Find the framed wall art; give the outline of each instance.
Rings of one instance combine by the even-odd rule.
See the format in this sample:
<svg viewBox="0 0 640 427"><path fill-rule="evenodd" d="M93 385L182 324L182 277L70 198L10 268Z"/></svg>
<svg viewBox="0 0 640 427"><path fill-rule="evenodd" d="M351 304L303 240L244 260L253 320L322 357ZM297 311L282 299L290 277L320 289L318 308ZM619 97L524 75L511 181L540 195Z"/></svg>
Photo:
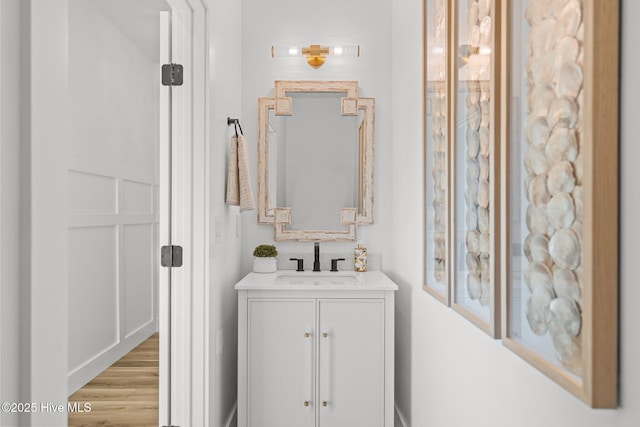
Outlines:
<svg viewBox="0 0 640 427"><path fill-rule="evenodd" d="M454 23L452 27L453 55L451 63L453 91L452 104L453 127L451 135L452 205L450 221L451 225L452 308L493 337L500 337L500 291L497 265L499 242L496 226L499 219L499 173L497 167L499 163L499 101L499 37L500 33L499 6L494 0L456 0L454 4Z"/></svg>
<svg viewBox="0 0 640 427"><path fill-rule="evenodd" d="M503 342L506 346L591 407L614 408L617 404L618 196L618 35L619 4L615 1L579 0L503 0L503 50L502 147L502 220Z"/></svg>
<svg viewBox="0 0 640 427"><path fill-rule="evenodd" d="M425 0L424 5L424 80L425 84L424 103L424 176L425 247L424 289L444 304L449 305L450 301L449 275L450 251L448 235L450 231L448 224L450 191L449 166L450 159L449 150L449 107L449 57L449 2L444 0Z"/></svg>
<svg viewBox="0 0 640 427"><path fill-rule="evenodd" d="M499 175L499 91L501 86L499 77L500 3L496 0L425 0L425 114L424 121L425 221L425 290L493 337L500 336L499 242L498 224L500 196Z"/></svg>

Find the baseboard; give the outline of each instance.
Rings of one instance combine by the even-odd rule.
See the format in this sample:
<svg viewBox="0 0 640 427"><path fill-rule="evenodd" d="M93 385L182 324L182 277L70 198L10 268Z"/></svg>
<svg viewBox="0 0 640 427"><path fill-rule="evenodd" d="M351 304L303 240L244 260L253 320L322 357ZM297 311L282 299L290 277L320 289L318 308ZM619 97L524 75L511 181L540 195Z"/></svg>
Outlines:
<svg viewBox="0 0 640 427"><path fill-rule="evenodd" d="M394 427L409 427L409 425L406 421L406 419L403 415L401 411L399 409L397 405L395 405L395 411L397 420L399 420L400 424L399 426L397 425Z"/></svg>
<svg viewBox="0 0 640 427"><path fill-rule="evenodd" d="M131 334L126 338L92 357L80 367L76 369L68 374L68 395L70 396L122 357L149 337L155 332L155 321L152 321Z"/></svg>
<svg viewBox="0 0 640 427"><path fill-rule="evenodd" d="M224 425L226 427L233 427L237 426L237 421L236 417L237 409L237 402L236 402L227 417L226 421Z"/></svg>

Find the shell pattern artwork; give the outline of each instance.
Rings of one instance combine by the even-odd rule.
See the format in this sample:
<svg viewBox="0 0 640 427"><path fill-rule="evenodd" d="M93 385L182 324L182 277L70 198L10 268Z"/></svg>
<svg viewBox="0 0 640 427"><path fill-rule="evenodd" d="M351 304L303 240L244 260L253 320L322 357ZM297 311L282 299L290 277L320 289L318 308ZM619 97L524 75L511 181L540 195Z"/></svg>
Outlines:
<svg viewBox="0 0 640 427"><path fill-rule="evenodd" d="M478 300L482 307L489 306L491 290L490 263L490 181L490 124L491 120L490 77L489 57L485 57L483 62L467 65L466 130L466 144L465 159L466 165L465 194L466 216L466 234L465 238L466 254L465 259L468 272L467 281L467 295L473 300ZM473 0L468 3L469 8L468 19L468 44L475 50L491 46L491 13L489 0Z"/></svg>
<svg viewBox="0 0 640 427"><path fill-rule="evenodd" d="M443 284L446 280L446 268L447 258L446 251L447 195L448 191L447 144L447 107L445 74L446 70L443 64L443 69L438 72L434 86L434 112L433 117L434 163L433 172L434 198L433 202L435 231L434 236L434 256L435 260L434 271L435 280ZM435 7L434 22L436 37L436 43L444 45L446 30L446 5L445 0L435 0Z"/></svg>
<svg viewBox="0 0 640 427"><path fill-rule="evenodd" d="M529 234L524 243L524 252L529 264L525 274L525 281L531 294L526 305L526 316L532 331L539 336L550 334L557 358L570 372L579 373L582 363L581 311L582 277L581 267L582 249L582 144L583 22L582 0L530 0L525 14L530 26L529 45L529 59L527 72L528 94L526 129L527 146L524 163L527 174L525 193L529 204L525 215Z"/></svg>

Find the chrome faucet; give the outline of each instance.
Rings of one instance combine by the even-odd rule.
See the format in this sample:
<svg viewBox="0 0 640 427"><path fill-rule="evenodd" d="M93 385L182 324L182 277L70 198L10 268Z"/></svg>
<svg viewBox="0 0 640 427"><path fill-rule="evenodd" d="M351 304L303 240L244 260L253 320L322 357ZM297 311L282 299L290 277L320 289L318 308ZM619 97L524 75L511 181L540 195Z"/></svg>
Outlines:
<svg viewBox="0 0 640 427"><path fill-rule="evenodd" d="M314 257L313 272L320 272L320 261L319 259L320 255L320 251L319 242L314 242Z"/></svg>

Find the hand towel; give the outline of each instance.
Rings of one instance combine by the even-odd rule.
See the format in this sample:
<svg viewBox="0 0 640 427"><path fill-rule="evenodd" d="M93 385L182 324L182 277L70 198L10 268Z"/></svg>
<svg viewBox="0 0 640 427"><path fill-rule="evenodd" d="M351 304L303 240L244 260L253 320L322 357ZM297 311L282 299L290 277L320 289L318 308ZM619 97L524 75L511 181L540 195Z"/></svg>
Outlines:
<svg viewBox="0 0 640 427"><path fill-rule="evenodd" d="M240 211L253 210L255 207L249 171L248 147L247 142L242 134L237 136L233 136L231 141L227 184L226 203L230 205L240 206Z"/></svg>

